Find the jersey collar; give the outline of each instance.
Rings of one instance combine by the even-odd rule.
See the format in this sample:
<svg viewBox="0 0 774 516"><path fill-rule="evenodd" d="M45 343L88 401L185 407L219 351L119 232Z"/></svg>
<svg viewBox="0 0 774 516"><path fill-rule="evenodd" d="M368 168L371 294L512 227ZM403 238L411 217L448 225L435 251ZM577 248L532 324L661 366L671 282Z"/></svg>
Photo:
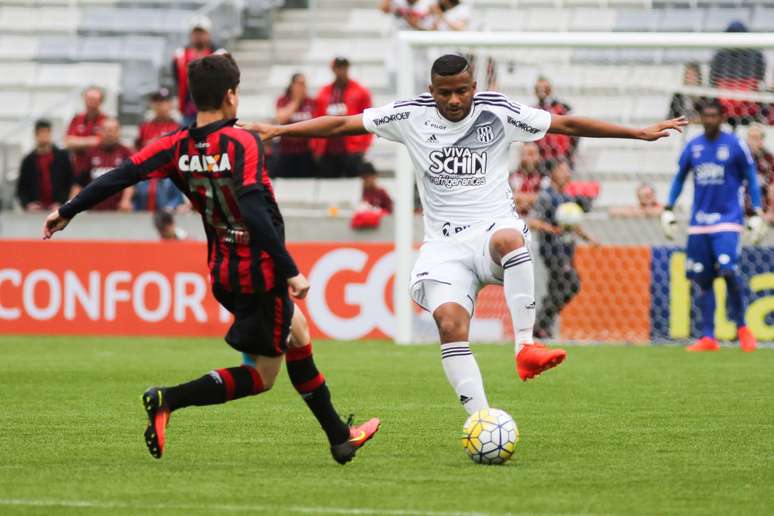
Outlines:
<svg viewBox="0 0 774 516"><path fill-rule="evenodd" d="M448 124L449 127L457 127L461 126L465 124L474 118L476 107L475 103L472 103L470 111L466 117L456 122L451 121L446 118L438 111L437 107L434 108L434 114L438 121L444 124Z"/></svg>
<svg viewBox="0 0 774 516"><path fill-rule="evenodd" d="M209 135L227 126L233 126L238 119L234 118L232 119L222 119L200 127L196 127L195 121L188 127L190 136L196 139L204 138Z"/></svg>

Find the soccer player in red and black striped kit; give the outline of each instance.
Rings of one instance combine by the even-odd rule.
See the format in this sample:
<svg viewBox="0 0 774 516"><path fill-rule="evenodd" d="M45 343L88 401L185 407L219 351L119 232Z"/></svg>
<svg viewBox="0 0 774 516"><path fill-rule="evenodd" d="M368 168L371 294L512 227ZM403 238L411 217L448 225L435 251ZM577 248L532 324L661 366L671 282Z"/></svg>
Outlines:
<svg viewBox="0 0 774 516"><path fill-rule="evenodd" d="M235 126L238 101L239 69L231 56L224 54L205 57L189 63L188 74L191 93L198 110L196 124L166 135L133 156L119 167L91 182L79 195L49 215L44 227L44 239L63 229L74 216L127 187L147 179L169 177L201 213L208 240L208 262L214 296L236 317L225 338L230 346L244 354L242 366L214 370L195 380L172 387L151 387L142 396L149 420L144 439L151 454L160 459L164 449L166 427L171 412L184 407L218 404L267 391L274 383L284 355L291 381L319 422L328 437L334 459L342 464L351 460L358 449L377 432L380 422L376 417L357 427L342 421L332 405L329 391L313 360L308 327L302 312L295 307L290 297L303 298L309 289L308 281L298 270L284 243L284 224L265 168L262 142L258 137Z"/></svg>

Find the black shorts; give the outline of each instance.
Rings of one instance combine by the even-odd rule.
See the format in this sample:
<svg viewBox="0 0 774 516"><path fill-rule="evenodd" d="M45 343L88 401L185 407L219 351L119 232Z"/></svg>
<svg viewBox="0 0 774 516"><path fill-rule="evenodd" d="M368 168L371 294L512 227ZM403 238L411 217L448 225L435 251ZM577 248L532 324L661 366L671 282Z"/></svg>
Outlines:
<svg viewBox="0 0 774 516"><path fill-rule="evenodd" d="M287 291L281 292L256 293L248 294L230 292L216 284L212 289L215 297L235 318L225 337L226 342L237 351L250 354L273 357L283 355L287 349L294 306Z"/></svg>

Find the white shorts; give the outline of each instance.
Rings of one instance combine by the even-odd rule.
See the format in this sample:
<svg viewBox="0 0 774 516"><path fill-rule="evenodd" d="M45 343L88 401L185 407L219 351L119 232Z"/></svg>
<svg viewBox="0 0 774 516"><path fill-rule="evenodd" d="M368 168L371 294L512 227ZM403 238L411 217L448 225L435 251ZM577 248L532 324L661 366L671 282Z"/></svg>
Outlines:
<svg viewBox="0 0 774 516"><path fill-rule="evenodd" d="M447 238L425 242L420 249L419 256L413 268L410 289L411 297L420 307L432 313L442 304L452 302L462 305L472 315L474 311L477 293L484 285L493 284L503 285L503 268L492 260L489 243L492 236L497 230L511 228L521 232L527 244L532 240L526 222L513 216L473 225Z"/></svg>

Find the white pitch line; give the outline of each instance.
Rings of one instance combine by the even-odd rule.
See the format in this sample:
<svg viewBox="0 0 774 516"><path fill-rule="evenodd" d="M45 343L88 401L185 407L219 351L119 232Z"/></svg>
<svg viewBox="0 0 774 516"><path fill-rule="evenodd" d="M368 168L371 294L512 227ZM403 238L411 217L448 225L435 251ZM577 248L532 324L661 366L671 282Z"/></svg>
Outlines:
<svg viewBox="0 0 774 516"><path fill-rule="evenodd" d="M0 499L0 506L67 508L106 509L167 510L204 510L208 512L259 512L276 513L280 511L292 513L312 514L373 515L400 516L507 516L530 515L535 513L511 513L429 511L410 509L391 509L291 506L245 505L201 504L197 505L187 504L134 504L116 501L80 500L11 499ZM555 516L602 516L592 513L556 513Z"/></svg>

